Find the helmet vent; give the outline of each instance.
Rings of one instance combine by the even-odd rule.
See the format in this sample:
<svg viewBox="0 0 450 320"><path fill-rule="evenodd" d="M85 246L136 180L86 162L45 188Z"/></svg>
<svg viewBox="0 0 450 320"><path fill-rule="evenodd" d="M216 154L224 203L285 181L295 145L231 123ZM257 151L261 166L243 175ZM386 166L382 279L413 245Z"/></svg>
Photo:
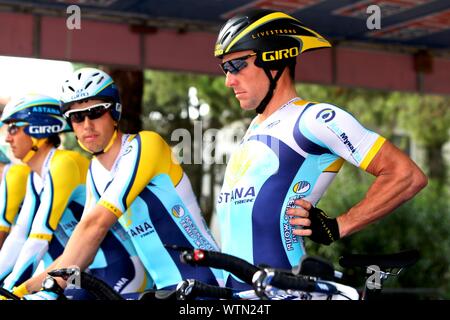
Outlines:
<svg viewBox="0 0 450 320"><path fill-rule="evenodd" d="M64 86L62 86L62 90L63 94L65 91L64 90Z"/></svg>
<svg viewBox="0 0 450 320"><path fill-rule="evenodd" d="M78 73L78 80L80 80L82 73L80 73L82 72Z"/></svg>
<svg viewBox="0 0 450 320"><path fill-rule="evenodd" d="M223 37L222 39L227 39L230 35L230 31L228 31Z"/></svg>
<svg viewBox="0 0 450 320"><path fill-rule="evenodd" d="M235 26L241 24L247 20L249 18L245 17L242 17L244 18L241 18L235 21L232 25L233 28Z"/></svg>
<svg viewBox="0 0 450 320"><path fill-rule="evenodd" d="M89 81L86 85L84 89L87 89L92 83L92 81Z"/></svg>
<svg viewBox="0 0 450 320"><path fill-rule="evenodd" d="M67 87L74 92L76 91L70 86Z"/></svg>
<svg viewBox="0 0 450 320"><path fill-rule="evenodd" d="M103 75L97 82L96 84L98 85L102 80L103 82L104 77Z"/></svg>
<svg viewBox="0 0 450 320"><path fill-rule="evenodd" d="M98 72L95 73L91 76L94 77L98 75L100 73Z"/></svg>

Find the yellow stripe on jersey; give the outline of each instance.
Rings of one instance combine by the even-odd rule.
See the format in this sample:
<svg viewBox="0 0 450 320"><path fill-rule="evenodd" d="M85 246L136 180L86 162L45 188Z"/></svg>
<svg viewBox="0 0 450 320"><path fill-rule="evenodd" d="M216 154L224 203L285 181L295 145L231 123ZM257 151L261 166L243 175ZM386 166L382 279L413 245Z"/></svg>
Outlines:
<svg viewBox="0 0 450 320"><path fill-rule="evenodd" d="M136 136L136 134L130 134L127 139L128 142L131 142Z"/></svg>
<svg viewBox="0 0 450 320"><path fill-rule="evenodd" d="M104 207L110 211L118 218L119 218L122 216L123 212L115 206L107 201L102 199L97 203L100 205Z"/></svg>
<svg viewBox="0 0 450 320"><path fill-rule="evenodd" d="M16 165L11 165L6 174L5 180L6 180L7 193L6 198L7 196L6 221L12 224L14 222L15 218L19 211L19 208L25 196L27 181L28 177L30 173L30 169L27 165L23 165L15 164Z"/></svg>
<svg viewBox="0 0 450 320"><path fill-rule="evenodd" d="M30 234L29 237L30 238L38 239L43 240L49 241L49 243L52 239L52 235L46 234L41 234L33 233L35 234Z"/></svg>
<svg viewBox="0 0 450 320"><path fill-rule="evenodd" d="M148 277L146 273L144 271L143 277L144 275L143 279L144 278L141 285L138 290L137 292L144 292L146 288L148 281Z"/></svg>
<svg viewBox="0 0 450 320"><path fill-rule="evenodd" d="M339 158L336 160L327 167L323 172L338 172L341 168L344 162L344 159L340 158Z"/></svg>
<svg viewBox="0 0 450 320"><path fill-rule="evenodd" d="M9 232L11 228L9 227L4 226L0 226L0 232L4 232L9 233Z"/></svg>
<svg viewBox="0 0 450 320"><path fill-rule="evenodd" d="M89 165L89 160L76 152L67 150L56 150L50 165L50 170L53 186L52 212L49 215L49 226L55 231L67 206L69 198L75 189L80 185L84 185Z"/></svg>
<svg viewBox="0 0 450 320"><path fill-rule="evenodd" d="M379 136L371 148L368 152L366 156L361 163L360 167L364 170L366 170L370 163L378 152L386 140L384 137Z"/></svg>
<svg viewBox="0 0 450 320"><path fill-rule="evenodd" d="M183 175L183 171L180 165L176 163L170 147L159 134L149 131L142 131L138 134L141 140L139 163L136 164L137 167L134 180L126 198L127 209L131 204L154 177L160 174L167 174L171 179L172 183L176 186L180 181Z"/></svg>
<svg viewBox="0 0 450 320"><path fill-rule="evenodd" d="M298 101L294 101L293 104L299 106L305 105L306 104L310 102L306 100L296 100Z"/></svg>

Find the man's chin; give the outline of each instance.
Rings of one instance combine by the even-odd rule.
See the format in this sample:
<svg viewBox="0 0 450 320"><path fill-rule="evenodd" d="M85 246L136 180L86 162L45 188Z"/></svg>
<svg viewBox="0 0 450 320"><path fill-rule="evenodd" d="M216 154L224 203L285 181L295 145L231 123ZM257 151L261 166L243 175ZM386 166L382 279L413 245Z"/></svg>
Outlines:
<svg viewBox="0 0 450 320"><path fill-rule="evenodd" d="M13 152L14 157L17 159L21 160L26 156L24 155L17 154Z"/></svg>
<svg viewBox="0 0 450 320"><path fill-rule="evenodd" d="M241 103L240 104L241 109L246 110L244 111L249 111L254 110L258 107L253 105L243 102Z"/></svg>
<svg viewBox="0 0 450 320"><path fill-rule="evenodd" d="M83 141L82 142L82 146L83 146L89 150L90 152L95 153L100 152L102 149L96 144L90 143Z"/></svg>

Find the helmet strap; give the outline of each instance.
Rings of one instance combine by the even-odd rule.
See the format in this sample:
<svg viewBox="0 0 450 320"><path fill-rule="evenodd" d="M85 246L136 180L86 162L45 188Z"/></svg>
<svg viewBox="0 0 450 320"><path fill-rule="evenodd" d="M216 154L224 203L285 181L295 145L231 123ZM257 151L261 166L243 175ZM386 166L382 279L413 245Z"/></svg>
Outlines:
<svg viewBox="0 0 450 320"><path fill-rule="evenodd" d="M266 108L271 99L272 99L275 88L276 88L277 82L281 76L283 72L286 67L286 65L285 65L281 67L283 68L277 69L277 74L273 77L270 69L266 67L263 67L263 69L268 78L270 82L268 91L266 95L262 100L256 109L257 114L262 114Z"/></svg>
<svg viewBox="0 0 450 320"><path fill-rule="evenodd" d="M87 152L93 155L93 156L97 156L101 154L105 153L110 150L113 145L114 142L117 137L118 133L117 126L115 126L114 131L114 132L106 147L100 151L96 152L93 152L83 145L81 141L77 138L77 141L81 148Z"/></svg>
<svg viewBox="0 0 450 320"><path fill-rule="evenodd" d="M29 162L39 149L47 140L47 138L42 139L38 139L33 137L31 137L33 144L31 148L22 160L22 162L27 163Z"/></svg>

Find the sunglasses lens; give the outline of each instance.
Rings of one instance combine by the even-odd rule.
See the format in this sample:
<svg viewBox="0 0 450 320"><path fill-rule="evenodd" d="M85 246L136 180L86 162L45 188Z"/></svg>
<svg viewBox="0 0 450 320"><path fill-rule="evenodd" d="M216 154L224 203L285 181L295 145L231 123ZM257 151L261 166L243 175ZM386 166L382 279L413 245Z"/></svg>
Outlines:
<svg viewBox="0 0 450 320"><path fill-rule="evenodd" d="M93 109L90 114L87 115L90 120L94 120L99 118L104 115L107 111L107 110L104 106L100 106L98 107Z"/></svg>
<svg viewBox="0 0 450 320"><path fill-rule="evenodd" d="M13 124L12 124L8 126L8 130L7 130L10 135L14 135L19 131L19 127Z"/></svg>
<svg viewBox="0 0 450 320"><path fill-rule="evenodd" d="M84 119L84 115L83 113L85 112L78 112L70 114L69 118L71 122L79 123L83 121Z"/></svg>
<svg viewBox="0 0 450 320"><path fill-rule="evenodd" d="M236 74L243 69L248 65L246 61L251 55L243 57L242 57L230 60L223 63L221 65L223 71L226 75L229 71L232 74Z"/></svg>
<svg viewBox="0 0 450 320"><path fill-rule="evenodd" d="M229 72L232 74L236 74L240 71L247 66L247 62L244 60L238 59L234 59L236 60L232 60L225 62L222 66L222 68L225 73Z"/></svg>

